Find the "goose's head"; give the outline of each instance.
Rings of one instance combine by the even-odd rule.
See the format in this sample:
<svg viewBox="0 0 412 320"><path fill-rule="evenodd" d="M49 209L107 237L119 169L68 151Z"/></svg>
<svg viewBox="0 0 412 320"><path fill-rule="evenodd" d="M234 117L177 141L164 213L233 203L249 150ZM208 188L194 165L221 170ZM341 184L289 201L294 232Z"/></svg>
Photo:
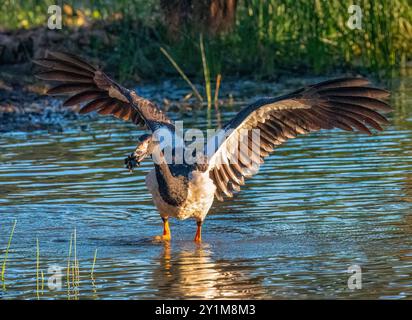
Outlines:
<svg viewBox="0 0 412 320"><path fill-rule="evenodd" d="M125 160L126 168L130 171L131 171L136 167L140 166L140 163L146 158L150 156L153 152L154 148L156 144L151 134L145 134L139 137L137 146L134 152L129 155Z"/></svg>

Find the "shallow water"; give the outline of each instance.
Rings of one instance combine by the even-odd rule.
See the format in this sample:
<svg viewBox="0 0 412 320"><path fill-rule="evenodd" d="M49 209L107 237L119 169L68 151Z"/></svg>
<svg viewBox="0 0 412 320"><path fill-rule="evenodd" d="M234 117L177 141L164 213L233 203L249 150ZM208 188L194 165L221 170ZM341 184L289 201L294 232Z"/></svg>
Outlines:
<svg viewBox="0 0 412 320"><path fill-rule="evenodd" d="M275 152L233 200L222 203L215 203L204 225L204 243L199 246L191 242L196 228L194 220L171 221L173 241L168 245L151 242L151 238L161 232L161 220L144 185L144 177L151 167L149 160L132 175L123 168L123 158L133 150L136 139L140 134L133 126L111 118L67 120L63 132L9 132L0 134L0 259L4 259L7 243L15 218L17 222L6 264L4 285L0 297L25 299L126 298L144 299L187 298L412 298L412 80L404 79L394 92L392 102L396 109L391 118L392 125L384 132L371 136L333 131L321 132L289 141ZM208 119L206 112L198 111L184 116L186 128L194 126L204 129L216 126L215 114ZM347 283L350 276L348 268L357 264L362 270L362 289L349 290ZM51 291L48 284L52 265L61 267L62 287ZM229 119L238 108L227 107L222 114L223 121ZM79 268L79 279L73 283L73 266L76 255ZM74 229L77 237L69 257L70 240ZM39 242L39 265L36 269L36 238ZM98 249L92 275L93 257ZM68 262L71 267L67 278ZM172 114L175 119L182 115Z"/></svg>

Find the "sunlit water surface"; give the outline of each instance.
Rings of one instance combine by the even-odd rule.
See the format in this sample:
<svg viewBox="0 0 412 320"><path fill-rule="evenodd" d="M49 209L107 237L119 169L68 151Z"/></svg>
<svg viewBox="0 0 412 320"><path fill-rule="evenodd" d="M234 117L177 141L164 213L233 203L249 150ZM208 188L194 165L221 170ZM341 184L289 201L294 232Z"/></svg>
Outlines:
<svg viewBox="0 0 412 320"><path fill-rule="evenodd" d="M110 118L83 118L65 123L63 132L10 132L0 134L0 258L2 263L13 224L17 220L8 255L0 298L39 299L87 299L240 298L412 298L412 104L411 81L406 78L393 94L392 102L396 110L386 131L372 136L339 132L321 132L289 141L269 157L259 172L233 200L214 204L204 224L204 243L196 246L192 241L196 227L195 220L171 221L173 241L167 245L152 242L151 238L161 232L161 220L145 187L144 178L153 165L148 160L132 175L123 168L123 160L133 149L140 132L132 125ZM175 119L183 118L186 128L193 126L203 129L216 126L216 115L199 111L170 115ZM350 266L360 266L362 273L362 289L352 290L348 288ZM51 290L48 285L52 265L61 267L62 288ZM222 113L223 120L230 119L239 108L226 107ZM76 243L70 238L76 229ZM36 250L36 238L40 246Z"/></svg>

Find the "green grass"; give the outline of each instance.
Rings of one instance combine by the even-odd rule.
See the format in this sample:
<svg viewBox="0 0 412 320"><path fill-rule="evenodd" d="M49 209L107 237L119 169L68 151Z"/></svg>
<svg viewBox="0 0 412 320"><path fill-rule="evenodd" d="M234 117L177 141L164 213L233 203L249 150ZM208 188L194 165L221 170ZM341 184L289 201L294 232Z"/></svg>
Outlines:
<svg viewBox="0 0 412 320"><path fill-rule="evenodd" d="M71 265L72 245L73 239L72 241L73 236L71 233L70 238L69 245L68 258L66 272L67 293L67 296L70 301L71 287L70 277Z"/></svg>
<svg viewBox="0 0 412 320"><path fill-rule="evenodd" d="M201 51L202 63L203 71L204 75L205 89L207 99L207 103L208 109L210 109L212 104L211 84L210 75L210 70L208 64L207 57L206 59L206 54L203 37L203 34L200 34L199 41L199 46Z"/></svg>
<svg viewBox="0 0 412 320"><path fill-rule="evenodd" d="M283 73L318 74L355 72L370 73L378 77L397 75L407 62L412 60L412 11L409 0L359 0L354 2L363 9L362 30L351 30L345 25L349 17L347 2L338 0L239 0L235 26L231 32L213 37L206 35L199 47L199 33L189 28L181 30L178 41L170 39L161 17L158 1L117 1L93 0L82 6L80 0L74 8L82 12L63 15L64 27L62 31L71 34L69 23L75 24L75 18L82 15L92 22L104 22L104 29L110 41L106 43L99 37L91 36L89 47L82 50L107 62L109 68L116 71L121 80L137 78L155 78L179 74L158 49L162 46L189 77L206 78L205 97L210 94L210 76L220 74L227 76L244 76L263 79L274 78ZM18 0L6 0L4 7L9 14L0 16L0 25L7 29L28 28L45 24L48 12L43 8L54 1ZM207 53L201 55L202 46ZM207 59L199 59L199 55Z"/></svg>
<svg viewBox="0 0 412 320"><path fill-rule="evenodd" d="M93 262L91 270L91 278L95 277L94 276L94 271L97 255L97 249L95 249L94 258L93 257Z"/></svg>
<svg viewBox="0 0 412 320"><path fill-rule="evenodd" d="M78 301L79 293L80 278L79 265L79 261L77 257L77 232L75 228L70 237L68 256L67 268L66 272L67 290L67 294L68 300L73 299Z"/></svg>
<svg viewBox="0 0 412 320"><path fill-rule="evenodd" d="M66 279L67 283L67 298L77 300L79 299L80 291L80 266L77 254L77 232L75 228L70 237L67 261ZM40 248L39 239L36 238L36 282L35 286L36 290L35 294L38 301L41 296L45 294L45 276L43 270L41 269L40 256ZM1 272L2 287L5 292L6 289L5 278L6 272L6 268L8 260L8 256L17 222L17 220L15 220L10 233L4 256ZM91 268L90 275L94 297L97 297L97 291L95 275L95 269L97 258L97 249L95 249L94 255Z"/></svg>
<svg viewBox="0 0 412 320"><path fill-rule="evenodd" d="M95 282L94 272L97 256L97 249L95 249L95 251L92 265L91 272L90 276L91 278L92 289L94 294L94 297L97 298L97 290Z"/></svg>
<svg viewBox="0 0 412 320"><path fill-rule="evenodd" d="M3 290L6 290L5 279L6 264L7 264L8 255L12 240L15 229L17 222L17 220L15 220L11 231L6 249L3 261L2 269L1 274L1 278L3 286Z"/></svg>
<svg viewBox="0 0 412 320"><path fill-rule="evenodd" d="M203 98L198 91L195 86L190 80L184 72L179 66L176 62L164 48L160 47L160 50L170 62L182 78L185 80L192 90L192 91L199 103L203 102Z"/></svg>
<svg viewBox="0 0 412 320"><path fill-rule="evenodd" d="M79 294L80 278L79 265L79 261L77 255L77 232L76 228L74 229L73 238L74 258L72 270L73 271L74 291L74 299L77 300L79 299Z"/></svg>
<svg viewBox="0 0 412 320"><path fill-rule="evenodd" d="M39 241L37 237L36 240L36 294L38 301L40 298L40 290L43 295L44 287L44 276L43 271L40 270L40 252ZM40 275L41 277L41 283L40 280ZM41 288L40 286L41 284Z"/></svg>

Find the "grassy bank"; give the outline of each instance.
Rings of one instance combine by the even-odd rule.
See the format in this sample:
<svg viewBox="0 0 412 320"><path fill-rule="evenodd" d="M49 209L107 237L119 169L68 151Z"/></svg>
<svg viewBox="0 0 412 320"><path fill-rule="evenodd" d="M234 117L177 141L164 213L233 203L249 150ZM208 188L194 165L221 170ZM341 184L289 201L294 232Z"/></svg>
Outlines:
<svg viewBox="0 0 412 320"><path fill-rule="evenodd" d="M353 71L373 74L380 77L396 74L412 59L412 10L407 0L355 1L362 8L362 30L352 30L346 25L350 15L348 8L351 3L337 0L324 1L320 0L239 0L235 25L230 32L212 36L204 35L205 51L211 78L215 79L218 74L225 76L247 75L252 78L273 78L282 73L300 73L321 74ZM63 29L59 32L69 36L73 33L99 29L102 33L91 33L87 40L87 44L79 46L85 55L93 56L103 61L122 79L135 78L155 79L165 75L177 74L176 70L160 51L160 47L164 47L187 75L200 78L204 76L199 41L199 33L191 27L182 28L172 40L163 20L158 1L125 1L92 0L87 2L77 1L63 7ZM56 2L51 0L38 1L34 0L6 0L5 9L1 15L0 24L4 30L28 29L45 25L47 20L47 6Z"/></svg>

